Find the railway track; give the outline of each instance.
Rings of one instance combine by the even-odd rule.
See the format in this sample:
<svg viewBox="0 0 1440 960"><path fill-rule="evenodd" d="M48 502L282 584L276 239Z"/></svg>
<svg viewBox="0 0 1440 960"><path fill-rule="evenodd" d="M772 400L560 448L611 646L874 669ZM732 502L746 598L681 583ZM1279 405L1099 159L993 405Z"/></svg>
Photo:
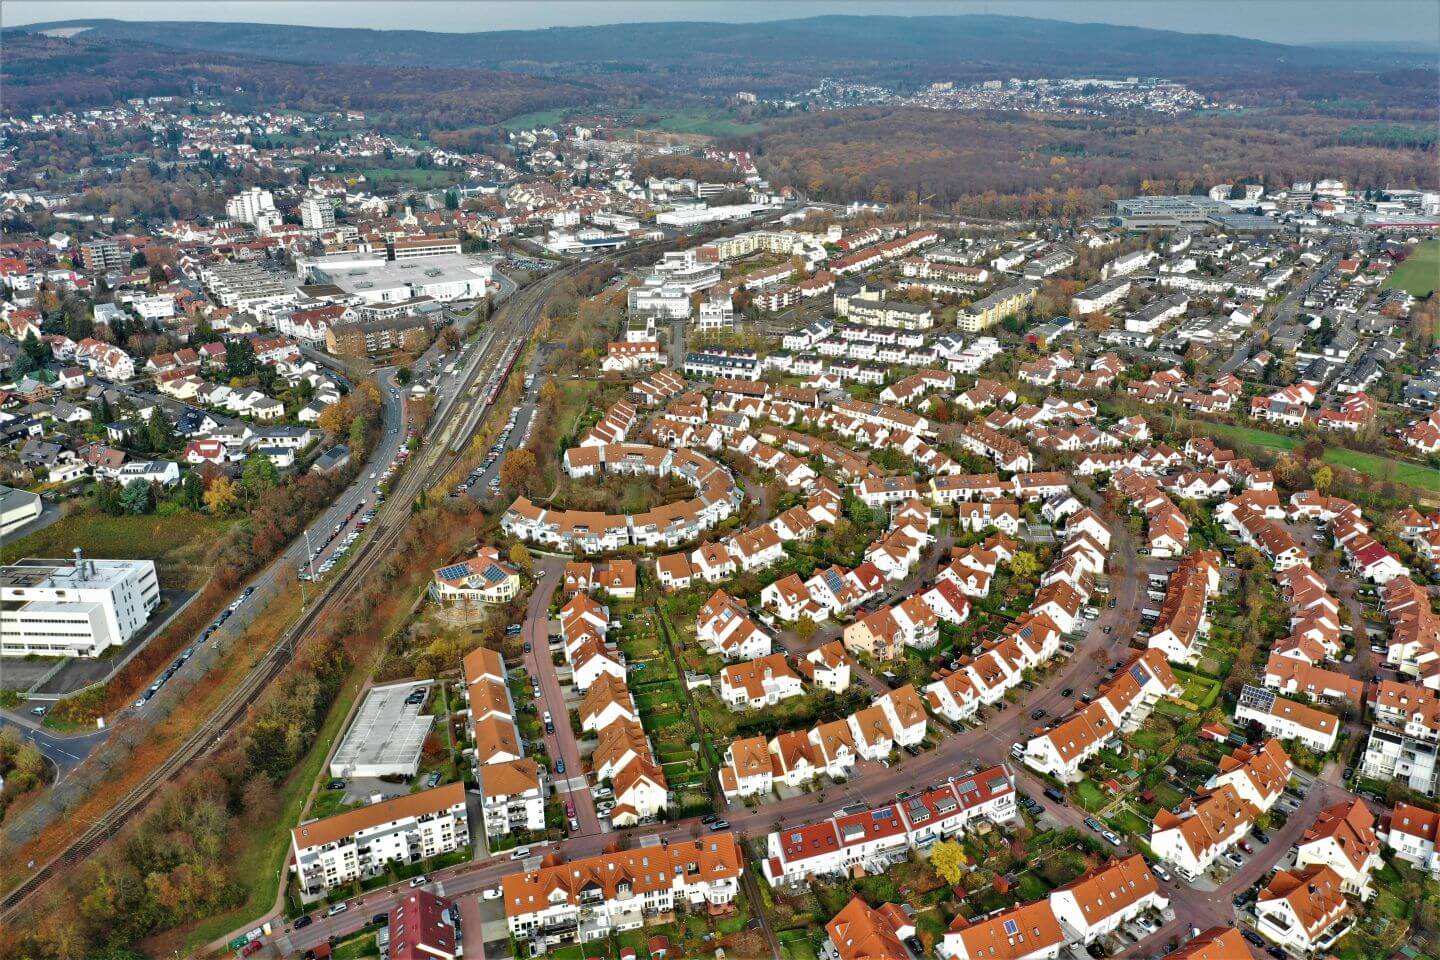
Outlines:
<svg viewBox="0 0 1440 960"><path fill-rule="evenodd" d="M362 544L356 556L324 590L312 605L288 628L243 680L176 750L59 853L0 899L0 922L13 923L26 901L72 866L84 861L124 828L155 796L163 786L212 752L292 660L299 645L325 616L352 598L399 545L407 527L406 520L416 497L450 472L465 457L466 440L488 414L500 392L472 392L476 375L508 355L512 371L515 357L536 328L542 308L557 283L580 269L580 264L565 267L509 297L492 322L494 331L461 394L466 400L453 404L447 419L465 426L450 444L432 443L400 478L377 519L373 535Z"/></svg>

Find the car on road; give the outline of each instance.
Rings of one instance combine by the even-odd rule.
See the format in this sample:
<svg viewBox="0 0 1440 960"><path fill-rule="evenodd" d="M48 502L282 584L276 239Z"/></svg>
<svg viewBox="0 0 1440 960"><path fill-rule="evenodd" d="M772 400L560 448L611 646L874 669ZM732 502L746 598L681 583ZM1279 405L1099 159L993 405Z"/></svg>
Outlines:
<svg viewBox="0 0 1440 960"><path fill-rule="evenodd" d="M1114 846L1118 847L1121 846L1122 840L1115 834L1108 830L1101 830L1101 836Z"/></svg>
<svg viewBox="0 0 1440 960"><path fill-rule="evenodd" d="M700 822L705 825L710 825L719 821L721 819L717 815L709 814L700 818Z"/></svg>
<svg viewBox="0 0 1440 960"><path fill-rule="evenodd" d="M1086 817L1083 822L1087 827L1096 832L1100 832L1103 828L1099 821L1092 817Z"/></svg>
<svg viewBox="0 0 1440 960"><path fill-rule="evenodd" d="M528 847L520 847L512 851L511 860L523 860L529 858L531 854Z"/></svg>
<svg viewBox="0 0 1440 960"><path fill-rule="evenodd" d="M296 919L292 926L293 929L302 929L308 926L313 922L313 918L308 915L302 915Z"/></svg>
<svg viewBox="0 0 1440 960"><path fill-rule="evenodd" d="M1247 854L1254 854L1254 848L1246 841L1242 840L1238 845L1243 852Z"/></svg>
<svg viewBox="0 0 1440 960"><path fill-rule="evenodd" d="M370 922L375 926L388 926L389 922L389 916L388 912L373 915Z"/></svg>
<svg viewBox="0 0 1440 960"><path fill-rule="evenodd" d="M34 707L30 710L31 715L39 717L43 717L48 711L48 707L42 705Z"/></svg>
<svg viewBox="0 0 1440 960"><path fill-rule="evenodd" d="M1031 712L1030 717L1033 720L1039 720L1045 716L1046 716L1047 712L1044 708L1037 708Z"/></svg>
<svg viewBox="0 0 1440 960"><path fill-rule="evenodd" d="M1113 633L1113 626L1107 625L1102 628L1102 632L1107 635Z"/></svg>
<svg viewBox="0 0 1440 960"><path fill-rule="evenodd" d="M1262 844L1267 844L1271 841L1269 835L1260 829L1254 829L1251 834L1253 838Z"/></svg>
<svg viewBox="0 0 1440 960"><path fill-rule="evenodd" d="M557 759L555 763L555 772L558 774L562 774L565 772L566 766L563 759Z"/></svg>
<svg viewBox="0 0 1440 960"><path fill-rule="evenodd" d="M1150 865L1152 872L1162 880L1168 882L1173 879L1169 872L1161 865L1156 863Z"/></svg>
<svg viewBox="0 0 1440 960"><path fill-rule="evenodd" d="M1067 801L1063 793L1054 787L1046 787L1044 791L1045 796L1058 804L1065 805Z"/></svg>
<svg viewBox="0 0 1440 960"><path fill-rule="evenodd" d="M409 886L412 888L422 886L428 882L428 878L424 873L418 876L413 878L409 881Z"/></svg>
<svg viewBox="0 0 1440 960"><path fill-rule="evenodd" d="M574 817L568 817L568 827L571 832L577 832L580 830L578 819Z"/></svg>
<svg viewBox="0 0 1440 960"><path fill-rule="evenodd" d="M524 653L528 653L532 652L532 643L529 641L525 641L522 646L522 650Z"/></svg>
<svg viewBox="0 0 1440 960"><path fill-rule="evenodd" d="M1247 929L1242 929L1241 933L1243 938L1248 942L1257 947L1264 947L1265 941L1256 933Z"/></svg>
<svg viewBox="0 0 1440 960"><path fill-rule="evenodd" d="M333 904L326 912L326 916L329 917L348 911L348 903L344 902Z"/></svg>
<svg viewBox="0 0 1440 960"><path fill-rule="evenodd" d="M729 829L730 825L728 821L723 819L719 819L709 825L711 832L717 832Z"/></svg>
<svg viewBox="0 0 1440 960"><path fill-rule="evenodd" d="M1073 688L1069 687L1065 687L1061 692L1061 696L1067 699L1071 698L1073 696L1074 692Z"/></svg>

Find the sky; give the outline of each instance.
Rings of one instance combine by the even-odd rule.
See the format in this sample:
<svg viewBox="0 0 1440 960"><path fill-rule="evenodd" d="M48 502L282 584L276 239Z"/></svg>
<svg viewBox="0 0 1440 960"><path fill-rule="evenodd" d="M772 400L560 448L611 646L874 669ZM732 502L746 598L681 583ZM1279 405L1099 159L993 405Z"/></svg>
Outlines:
<svg viewBox="0 0 1440 960"><path fill-rule="evenodd" d="M674 20L749 22L833 14L941 15L963 13L986 13L1146 27L1196 33L1216 33L1298 44L1340 41L1419 42L1440 47L1440 3L1435 0L1108 0L731 0L475 0L413 0L377 2L366 0L223 0L201 4L168 0L5 0L0 6L0 26L67 19L180 20L262 22L317 26L462 32Z"/></svg>

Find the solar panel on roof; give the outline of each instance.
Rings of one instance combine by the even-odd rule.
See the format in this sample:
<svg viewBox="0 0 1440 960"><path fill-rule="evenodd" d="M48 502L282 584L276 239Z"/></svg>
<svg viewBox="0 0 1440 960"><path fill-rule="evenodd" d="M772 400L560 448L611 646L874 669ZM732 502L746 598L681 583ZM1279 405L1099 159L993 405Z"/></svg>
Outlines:
<svg viewBox="0 0 1440 960"><path fill-rule="evenodd" d="M469 569L468 564L456 564L440 569L439 576L443 579L451 580L461 578L468 575Z"/></svg>
<svg viewBox="0 0 1440 960"><path fill-rule="evenodd" d="M1008 919L1003 922L1003 926L1006 934L1012 936L1017 934L1019 929L1016 920Z"/></svg>
<svg viewBox="0 0 1440 960"><path fill-rule="evenodd" d="M968 779L958 784L956 789L960 793L974 792L977 788L977 782L973 779Z"/></svg>
<svg viewBox="0 0 1440 960"><path fill-rule="evenodd" d="M1132 677L1139 684L1143 686L1146 682L1148 678L1146 673L1136 664L1131 667L1130 673Z"/></svg>
<svg viewBox="0 0 1440 960"><path fill-rule="evenodd" d="M832 569L824 571L822 575L827 586L832 592L838 593L842 587L842 580L838 573Z"/></svg>
<svg viewBox="0 0 1440 960"><path fill-rule="evenodd" d="M489 583L496 583L506 578L505 572L495 565L488 565L482 572L483 578Z"/></svg>

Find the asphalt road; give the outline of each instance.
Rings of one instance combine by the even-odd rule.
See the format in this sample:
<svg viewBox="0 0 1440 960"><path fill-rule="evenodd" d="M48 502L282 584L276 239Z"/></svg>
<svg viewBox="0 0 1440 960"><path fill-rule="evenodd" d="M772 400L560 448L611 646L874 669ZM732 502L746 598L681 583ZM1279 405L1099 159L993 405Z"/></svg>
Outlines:
<svg viewBox="0 0 1440 960"><path fill-rule="evenodd" d="M523 637L532 649L522 657L530 677L539 679L541 694L536 705L541 717L547 711L551 712L555 732L544 736L555 792L574 804L580 834L599 834L602 830L582 763L578 742L570 723L568 707L548 643L548 613L551 602L563 579L564 561L546 557L535 567L539 581L528 602ZM564 761L565 773L557 773L555 761Z"/></svg>

